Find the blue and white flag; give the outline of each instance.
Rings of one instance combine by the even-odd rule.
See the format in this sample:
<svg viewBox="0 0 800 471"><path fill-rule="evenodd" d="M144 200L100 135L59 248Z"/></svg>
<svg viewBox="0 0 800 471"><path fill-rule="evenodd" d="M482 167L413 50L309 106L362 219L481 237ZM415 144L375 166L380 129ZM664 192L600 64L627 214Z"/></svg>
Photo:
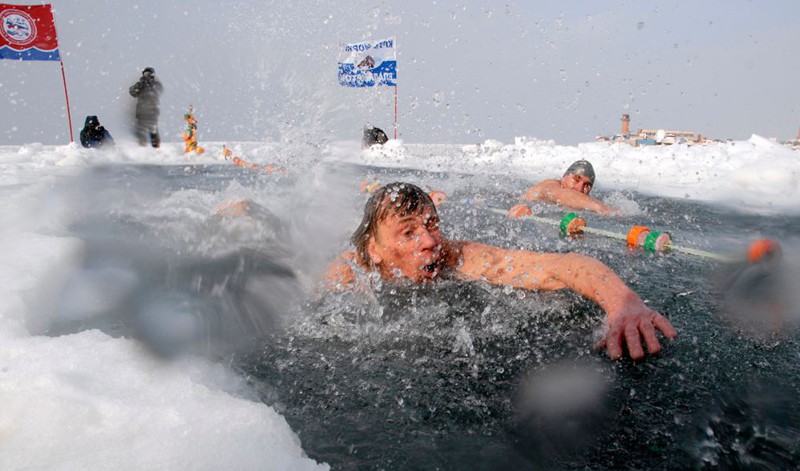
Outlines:
<svg viewBox="0 0 800 471"><path fill-rule="evenodd" d="M339 68L338 77L340 85L351 87L372 87L377 85L396 86L397 75L396 70L396 43L394 37L386 39L348 44L343 44L340 53L338 64Z"/></svg>

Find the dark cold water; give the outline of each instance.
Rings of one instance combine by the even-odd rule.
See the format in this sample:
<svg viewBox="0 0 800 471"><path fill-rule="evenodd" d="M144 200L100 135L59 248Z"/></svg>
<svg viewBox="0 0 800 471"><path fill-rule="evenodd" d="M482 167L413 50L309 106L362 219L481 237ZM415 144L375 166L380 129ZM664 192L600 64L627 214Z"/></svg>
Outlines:
<svg viewBox="0 0 800 471"><path fill-rule="evenodd" d="M307 294L321 262L310 263L306 240L318 207L301 188L312 188L309 179L257 175L231 166L161 167L112 167L92 170L93 193L113 195L71 227L73 234L86 239L89 250L85 269L123 265L143 280L100 327L120 335L144 332L127 320L179 304L203 323L207 349L242 372L265 403L279 410L299 437L308 456L339 469L789 469L800 464L800 352L796 284L799 217L745 215L688 200L674 200L629 193L596 195L632 202L639 210L618 219L587 216L589 225L623 233L634 223L670 231L676 244L725 253L743 253L747 242L763 235L783 242L785 255L777 264L740 269L709 259L677 254L658 255L628 250L621 241L588 234L579 240L565 239L551 226L506 218L463 200L480 199L484 205L509 208L530 182L500 176L430 173L410 170L339 166L324 172L334 185L350 182L353 189L338 193L337 205L348 207L344 226L355 229L365 197L358 185L366 176L384 182L403 180L448 192L449 200L441 209L443 232L450 238L475 240L505 247L590 254L608 264L653 307L668 317L680 334L658 355L641 362L613 361L592 349L603 319L599 307L569 292L541 293L450 281L417 287L386 283L354 292ZM246 223L214 216L213 203L233 194L249 198L265 208ZM76 315L49 330L53 335L91 326L98 318ZM541 206L536 214L560 220L564 210ZM329 259L345 246L346 232L324 254ZM120 190L120 184L149 190L133 195ZM160 348L170 339L147 339Z"/></svg>

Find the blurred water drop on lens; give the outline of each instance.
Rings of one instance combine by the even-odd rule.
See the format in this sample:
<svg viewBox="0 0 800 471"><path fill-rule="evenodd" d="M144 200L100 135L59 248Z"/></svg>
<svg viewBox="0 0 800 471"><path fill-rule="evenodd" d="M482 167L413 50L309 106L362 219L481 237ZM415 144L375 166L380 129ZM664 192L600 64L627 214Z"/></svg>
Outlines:
<svg viewBox="0 0 800 471"><path fill-rule="evenodd" d="M790 259L776 255L756 261L741 261L720 266L713 280L713 291L723 302L715 314L739 334L760 342L769 342L784 339L794 331L800 323L798 318L799 304L794 293L793 282L800 274L800 270Z"/></svg>
<svg viewBox="0 0 800 471"><path fill-rule="evenodd" d="M138 277L133 271L119 267L108 266L77 269L67 281L59 299L58 308L59 319L66 322L86 320L113 310L131 293L138 283Z"/></svg>
<svg viewBox="0 0 800 471"><path fill-rule="evenodd" d="M200 300L186 293L170 292L162 293L143 303L136 314L135 327L141 340L157 355L167 358L172 358L189 350L205 337L204 318L208 315L204 312L205 307Z"/></svg>
<svg viewBox="0 0 800 471"><path fill-rule="evenodd" d="M555 460L580 451L590 444L598 434L608 414L606 398L611 378L609 372L603 371L601 366L595 364L566 362L547 366L528 375L520 384L516 403L518 431L522 439L520 444L536 455L537 459Z"/></svg>

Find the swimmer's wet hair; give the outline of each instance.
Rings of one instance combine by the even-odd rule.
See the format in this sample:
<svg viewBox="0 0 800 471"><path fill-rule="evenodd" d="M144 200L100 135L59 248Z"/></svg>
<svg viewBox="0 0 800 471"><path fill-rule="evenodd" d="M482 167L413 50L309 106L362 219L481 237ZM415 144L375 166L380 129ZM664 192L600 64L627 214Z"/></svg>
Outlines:
<svg viewBox="0 0 800 471"><path fill-rule="evenodd" d="M362 221L351 237L351 241L355 247L357 262L363 266L371 266L370 258L367 250L369 239L375 236L379 222L384 220L390 215L404 216L410 214L416 214L429 209L433 214L437 214L435 205L428 194L416 185L402 182L393 182L385 185L375 191L365 205Z"/></svg>

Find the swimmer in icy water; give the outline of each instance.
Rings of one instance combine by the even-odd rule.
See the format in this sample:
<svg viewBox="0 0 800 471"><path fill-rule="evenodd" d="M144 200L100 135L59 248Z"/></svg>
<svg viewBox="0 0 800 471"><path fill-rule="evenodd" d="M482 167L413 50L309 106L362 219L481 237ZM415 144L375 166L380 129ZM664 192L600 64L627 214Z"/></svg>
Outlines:
<svg viewBox="0 0 800 471"><path fill-rule="evenodd" d="M642 340L650 354L657 354L661 350L657 330L672 340L677 332L667 319L649 307L608 267L594 258L574 253L543 253L524 250L511 250L469 241L455 241L444 238L439 229L440 220L434 202L421 188L409 183L396 182L386 185L375 191L365 205L363 219L351 238L355 250L342 253L329 267L326 278L329 288L345 289L355 284L357 271L377 273L384 280L405 279L415 283L431 282L441 277L470 281L485 281L492 284L532 290L551 290L570 289L598 304L605 311L608 328L603 339L596 345L598 349L605 348L612 359L621 359L626 346L628 355L636 361L645 357Z"/></svg>
<svg viewBox="0 0 800 471"><path fill-rule="evenodd" d="M589 195L595 181L595 173L592 164L585 160L578 160L568 167L561 179L547 179L529 188L521 199L531 201L555 203L572 209L592 211L602 215L619 215L619 210L600 201Z"/></svg>

